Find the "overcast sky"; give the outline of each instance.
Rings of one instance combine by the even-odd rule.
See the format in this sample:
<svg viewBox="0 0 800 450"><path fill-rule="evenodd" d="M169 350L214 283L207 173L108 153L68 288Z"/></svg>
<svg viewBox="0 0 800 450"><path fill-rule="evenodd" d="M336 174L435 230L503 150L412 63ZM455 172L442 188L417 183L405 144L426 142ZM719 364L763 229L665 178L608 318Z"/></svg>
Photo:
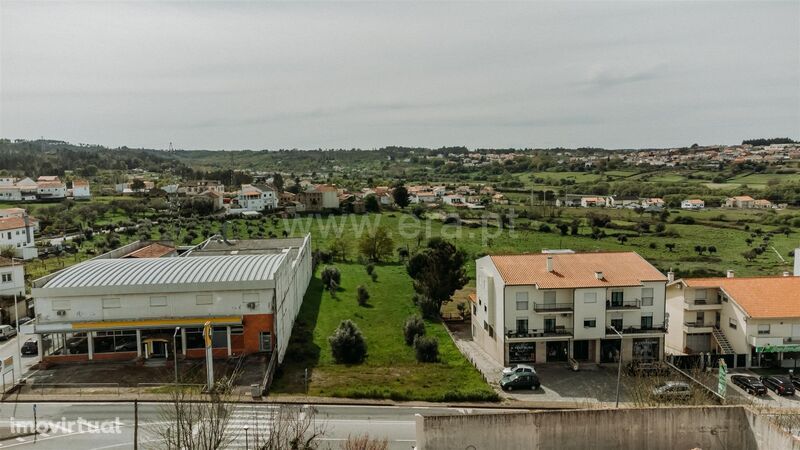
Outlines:
<svg viewBox="0 0 800 450"><path fill-rule="evenodd" d="M47 138L115 146L194 149L373 148L387 145L497 147L603 146L609 148L654 147L741 142L745 138L779 136L800 137L800 2L713 3L591 2L438 3L382 2L316 3L78 2L35 3L0 0L0 136L10 138Z"/></svg>

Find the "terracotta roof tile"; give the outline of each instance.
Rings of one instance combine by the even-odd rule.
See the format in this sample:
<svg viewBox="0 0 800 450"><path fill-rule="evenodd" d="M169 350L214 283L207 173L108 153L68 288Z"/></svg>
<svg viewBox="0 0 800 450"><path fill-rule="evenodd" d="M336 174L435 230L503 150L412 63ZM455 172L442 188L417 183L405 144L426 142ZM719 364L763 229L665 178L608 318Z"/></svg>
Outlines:
<svg viewBox="0 0 800 450"><path fill-rule="evenodd" d="M126 255L124 256L127 258L158 258L166 255L175 251L174 247L169 246L158 243L153 243L148 245Z"/></svg>
<svg viewBox="0 0 800 450"><path fill-rule="evenodd" d="M23 217L15 216L10 217L0 218L0 230L10 230L24 228L25 226ZM32 225L32 221L28 222Z"/></svg>
<svg viewBox="0 0 800 450"><path fill-rule="evenodd" d="M644 281L666 281L666 277L647 261L635 252L600 252L596 253L502 255L490 256L506 285L536 285L540 288L552 289L557 288L606 287L638 286ZM547 272L547 256L553 257L553 272ZM598 279L594 273L602 272L604 278Z"/></svg>
<svg viewBox="0 0 800 450"><path fill-rule="evenodd" d="M720 288L742 308L750 317L758 319L775 318L795 318L800 317L800 277L794 276L773 276L769 277L702 278L682 279L687 286L692 287Z"/></svg>

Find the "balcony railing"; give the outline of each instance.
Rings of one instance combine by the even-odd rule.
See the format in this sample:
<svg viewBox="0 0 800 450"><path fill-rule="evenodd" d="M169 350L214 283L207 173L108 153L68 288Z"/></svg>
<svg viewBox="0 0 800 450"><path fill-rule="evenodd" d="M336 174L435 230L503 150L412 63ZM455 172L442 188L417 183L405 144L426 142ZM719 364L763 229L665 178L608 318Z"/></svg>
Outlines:
<svg viewBox="0 0 800 450"><path fill-rule="evenodd" d="M571 336L574 329L558 326L553 329L538 329L516 330L507 330L506 334L507 338L521 338L544 337Z"/></svg>
<svg viewBox="0 0 800 450"><path fill-rule="evenodd" d="M710 328L714 327L714 324L707 324L701 321L692 322L690 321L686 321L688 322L684 322L684 325L688 327L699 328Z"/></svg>
<svg viewBox="0 0 800 450"><path fill-rule="evenodd" d="M638 299L631 300L624 300L620 301L606 300L606 310L615 310L638 309L641 307L641 301Z"/></svg>
<svg viewBox="0 0 800 450"><path fill-rule="evenodd" d="M535 312L556 312L573 311L574 307L572 303L534 303L533 308Z"/></svg>
<svg viewBox="0 0 800 450"><path fill-rule="evenodd" d="M638 334L647 333L662 332L666 332L665 324L655 324L646 327L638 326L625 326L617 330L622 334ZM616 335L612 327L606 327L606 335Z"/></svg>

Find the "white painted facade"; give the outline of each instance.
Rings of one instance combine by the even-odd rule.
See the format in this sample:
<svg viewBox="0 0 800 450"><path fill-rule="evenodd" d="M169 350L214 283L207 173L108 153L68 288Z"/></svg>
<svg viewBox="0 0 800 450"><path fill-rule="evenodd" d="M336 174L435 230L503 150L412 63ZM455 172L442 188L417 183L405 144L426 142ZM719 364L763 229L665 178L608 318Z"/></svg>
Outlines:
<svg viewBox="0 0 800 450"><path fill-rule="evenodd" d="M240 190L237 195L237 200L239 205L239 209L250 211L260 212L266 210L271 210L278 207L278 198L277 193L273 190L264 186L248 185L242 185Z"/></svg>
<svg viewBox="0 0 800 450"><path fill-rule="evenodd" d="M665 282L644 282L639 286L614 288L540 289L535 285L505 285L503 279L489 256L476 260L476 298L473 307L472 332L473 340L498 361L504 364L520 362L548 362L556 351L566 351L569 357L577 357L576 348L581 347L579 360L607 363L607 355L600 355L605 342L613 340L620 346L618 336L607 328L613 325L624 333L620 351L624 360L629 361L634 357L634 346L643 339L656 340L659 346L654 359L662 359L665 321ZM518 344L533 345L535 356L527 360L515 359L512 354Z"/></svg>
<svg viewBox="0 0 800 450"><path fill-rule="evenodd" d="M14 264L0 265L0 297L11 296L17 296L24 299L25 292L24 265L20 263L21 264Z"/></svg>

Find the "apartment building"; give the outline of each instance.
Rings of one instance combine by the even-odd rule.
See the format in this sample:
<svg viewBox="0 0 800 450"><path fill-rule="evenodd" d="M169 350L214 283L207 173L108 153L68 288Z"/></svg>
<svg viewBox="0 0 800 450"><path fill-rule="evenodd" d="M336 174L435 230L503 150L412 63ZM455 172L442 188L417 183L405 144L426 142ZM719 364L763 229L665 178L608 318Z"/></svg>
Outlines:
<svg viewBox="0 0 800 450"><path fill-rule="evenodd" d="M144 249L159 250L151 244L131 253L132 246L116 250L34 281L32 292L35 308L35 319L22 330L38 335L40 355L48 363L87 361L169 358L174 344L183 358L202 358L204 354L202 328L209 321L213 327L212 345L214 358L258 352L277 352L279 362L285 356L291 331L311 276L310 235L304 238L232 241L214 237L180 256L159 251L157 256L136 254Z"/></svg>
<svg viewBox="0 0 800 450"><path fill-rule="evenodd" d="M670 317L667 338L668 352L680 354L712 353L730 355L735 367L764 367L773 366L794 367L796 359L800 358L800 276L793 276L787 272L782 276L760 277L736 277L730 270L727 277L715 278L685 278L670 282L667 288L667 310Z"/></svg>
<svg viewBox="0 0 800 450"><path fill-rule="evenodd" d="M540 254L506 255L488 255L476 261L477 292L473 299L472 333L474 341L496 360L504 364L524 362L545 362L564 361L571 357L579 361L604 363L617 361L620 356L625 360L661 360L663 355L665 327L665 290L667 278L635 252L576 253L569 251L546 251Z"/></svg>

